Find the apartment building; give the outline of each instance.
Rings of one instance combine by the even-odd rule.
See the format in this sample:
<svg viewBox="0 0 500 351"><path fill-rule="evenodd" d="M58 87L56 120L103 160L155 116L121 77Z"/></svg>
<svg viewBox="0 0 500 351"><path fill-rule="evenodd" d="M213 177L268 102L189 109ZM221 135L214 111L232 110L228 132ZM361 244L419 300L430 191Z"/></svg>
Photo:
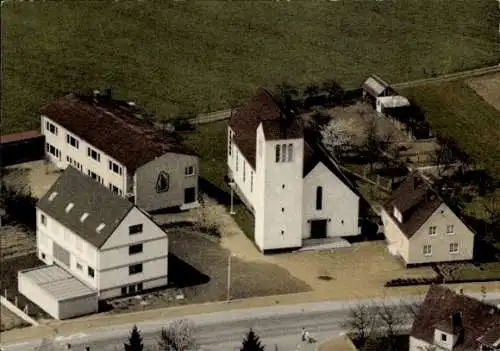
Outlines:
<svg viewBox="0 0 500 351"><path fill-rule="evenodd" d="M41 131L45 138L45 145L47 158L62 169L70 165L86 175L107 187L118 195L128 198L147 212L176 207L182 210L198 207L198 156L186 147L171 133L160 131L147 121L144 113L131 104L98 94L91 96L69 94L50 102L41 108Z"/></svg>
<svg viewBox="0 0 500 351"><path fill-rule="evenodd" d="M62 319L97 311L97 301L168 285L168 239L166 233L143 211L124 198L117 195L98 182L84 175L72 166L68 166L64 172L37 205L37 255L47 266L19 272L19 291L54 317Z"/></svg>

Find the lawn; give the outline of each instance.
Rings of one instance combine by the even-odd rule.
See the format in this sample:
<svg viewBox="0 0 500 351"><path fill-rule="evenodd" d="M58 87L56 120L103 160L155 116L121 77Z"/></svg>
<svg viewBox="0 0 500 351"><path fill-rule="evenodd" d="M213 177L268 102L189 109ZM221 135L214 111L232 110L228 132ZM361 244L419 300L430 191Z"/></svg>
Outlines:
<svg viewBox="0 0 500 351"><path fill-rule="evenodd" d="M227 154L226 145L227 121L220 121L206 124L197 125L195 131L182 134L185 143L193 149L197 151L200 156L200 173L202 178L220 191L219 201L226 204L231 190L223 178L227 175ZM254 218L242 203L235 203L234 208L236 213L234 217L236 221L245 234L253 241L254 225Z"/></svg>
<svg viewBox="0 0 500 351"><path fill-rule="evenodd" d="M346 87L359 86L368 74L375 72L394 83L448 72L478 67L499 62L500 54L497 49L498 5L493 1L485 0L469 1L411 0L358 2L310 1L257 1L115 2L107 1L9 2L2 5L2 133L38 127L37 111L41 104L64 92L110 87L117 98L132 99L163 120L187 111L200 112L216 110L237 104L252 94L258 86L272 87L285 80L298 86L333 78Z"/></svg>

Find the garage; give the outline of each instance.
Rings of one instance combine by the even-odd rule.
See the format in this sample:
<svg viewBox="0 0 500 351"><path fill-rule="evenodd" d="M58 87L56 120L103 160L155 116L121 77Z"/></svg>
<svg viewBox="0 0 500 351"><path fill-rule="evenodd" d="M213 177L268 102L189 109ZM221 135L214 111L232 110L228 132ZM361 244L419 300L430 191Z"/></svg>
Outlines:
<svg viewBox="0 0 500 351"><path fill-rule="evenodd" d="M98 299L97 292L93 289L89 287L62 268L56 265L49 265L21 271L18 272L18 289L21 294L36 304L50 315L56 319L65 319L98 312Z"/></svg>

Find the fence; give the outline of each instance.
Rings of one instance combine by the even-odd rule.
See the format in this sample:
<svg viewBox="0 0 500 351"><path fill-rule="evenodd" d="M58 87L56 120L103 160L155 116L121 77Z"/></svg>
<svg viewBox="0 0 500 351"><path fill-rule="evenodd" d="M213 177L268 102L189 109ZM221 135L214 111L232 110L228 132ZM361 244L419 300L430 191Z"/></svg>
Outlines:
<svg viewBox="0 0 500 351"><path fill-rule="evenodd" d="M39 324L38 322L29 316L28 305L26 304L22 310L18 307L18 297L14 295L14 303L8 300L7 288L3 291L5 296L0 296L0 303L12 312L25 321L29 323L34 326L38 326Z"/></svg>
<svg viewBox="0 0 500 351"><path fill-rule="evenodd" d="M223 120L228 119L231 117L232 111L231 109L227 110L223 110L205 114L201 114L193 118L186 120L191 124L201 124L214 122Z"/></svg>

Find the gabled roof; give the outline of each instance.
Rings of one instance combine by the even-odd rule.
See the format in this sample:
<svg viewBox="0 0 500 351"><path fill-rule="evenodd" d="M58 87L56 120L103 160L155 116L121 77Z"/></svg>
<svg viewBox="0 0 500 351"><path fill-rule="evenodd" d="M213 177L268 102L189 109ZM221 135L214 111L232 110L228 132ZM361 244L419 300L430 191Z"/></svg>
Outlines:
<svg viewBox="0 0 500 351"><path fill-rule="evenodd" d="M39 200L37 207L51 217L97 248L101 247L112 234L134 205L124 198L115 194L109 189L72 167L68 166L46 194ZM82 223L82 216L86 213L88 214ZM97 227L102 227L98 233ZM68 207L71 202L73 206Z"/></svg>
<svg viewBox="0 0 500 351"><path fill-rule="evenodd" d="M374 97L377 97L381 95L386 89L390 88L389 84L376 75L372 75L368 78L367 78L363 84L363 90L364 88L367 92L367 93Z"/></svg>
<svg viewBox="0 0 500 351"><path fill-rule="evenodd" d="M451 326L453 313L460 313L462 324L462 335L457 344L453 349L455 351L464 351L477 350L479 345L478 339L492 330L496 328L500 327L500 311L494 306L485 303L465 295L458 294L440 285L432 285L429 289L422 305L420 306L418 314L414 321L410 335L415 338L425 341L432 344L434 339L434 332L436 327L445 327L447 322Z"/></svg>
<svg viewBox="0 0 500 351"><path fill-rule="evenodd" d="M122 101L114 100L97 102L94 98L75 94L69 94L65 96L49 102L40 109L41 114L46 116L80 138L124 164L128 171L133 172L141 166L169 152L183 154L196 155L194 152L182 145L180 141L171 134L163 134L150 124L138 118L140 114L138 109Z"/></svg>
<svg viewBox="0 0 500 351"><path fill-rule="evenodd" d="M389 216L391 216L405 235L410 239L417 231L430 217L444 201L426 180L415 170L404 180L397 189L393 191L389 200L385 203L384 208ZM393 215L393 210L395 206L402 215L403 219L401 224Z"/></svg>
<svg viewBox="0 0 500 351"><path fill-rule="evenodd" d="M258 127L262 122L264 134L266 140L295 139L303 138L303 127L299 120L283 111L267 90L260 88L252 99L245 105L237 110L235 114L230 117L229 125L234 133L234 141L243 155L252 167L255 169L256 139L256 132Z"/></svg>

